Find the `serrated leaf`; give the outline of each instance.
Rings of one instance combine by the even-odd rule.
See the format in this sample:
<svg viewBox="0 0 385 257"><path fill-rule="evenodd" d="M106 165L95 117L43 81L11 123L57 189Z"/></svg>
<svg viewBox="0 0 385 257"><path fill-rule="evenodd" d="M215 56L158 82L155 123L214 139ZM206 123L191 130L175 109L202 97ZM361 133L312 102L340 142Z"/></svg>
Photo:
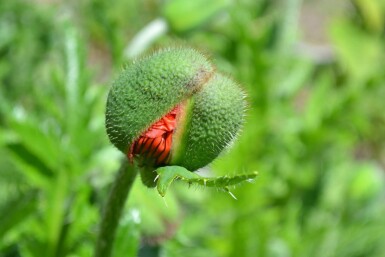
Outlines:
<svg viewBox="0 0 385 257"><path fill-rule="evenodd" d="M166 167L161 167L156 170L158 175L157 180L157 189L159 194L164 197L168 188L175 179L179 179L190 184L194 184L201 185L207 187L212 187L224 190L232 195L229 191L228 187L236 185L243 182L253 180L257 175L257 171L249 174L244 174L233 176L226 176L214 178L207 178L199 176L199 175L188 170L183 167L177 166L164 166Z"/></svg>

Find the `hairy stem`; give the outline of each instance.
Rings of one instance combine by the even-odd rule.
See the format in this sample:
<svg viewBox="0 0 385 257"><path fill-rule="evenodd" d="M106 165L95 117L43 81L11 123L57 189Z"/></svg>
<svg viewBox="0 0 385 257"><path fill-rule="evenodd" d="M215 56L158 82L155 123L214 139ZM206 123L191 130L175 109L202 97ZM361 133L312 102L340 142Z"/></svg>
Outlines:
<svg viewBox="0 0 385 257"><path fill-rule="evenodd" d="M104 207L102 219L100 224L98 237L96 242L94 256L97 257L107 257L111 256L112 249L116 230L125 203L130 190L136 177L137 173L136 167L128 162L125 158L121 163L119 170L114 182L106 203Z"/></svg>

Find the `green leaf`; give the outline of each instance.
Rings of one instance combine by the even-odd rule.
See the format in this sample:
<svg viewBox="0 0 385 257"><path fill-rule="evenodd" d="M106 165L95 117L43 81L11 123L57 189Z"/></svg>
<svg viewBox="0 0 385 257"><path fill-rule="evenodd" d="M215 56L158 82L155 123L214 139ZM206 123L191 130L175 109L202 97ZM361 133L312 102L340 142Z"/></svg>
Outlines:
<svg viewBox="0 0 385 257"><path fill-rule="evenodd" d="M50 186L47 190L47 201L44 209L45 211L45 219L46 239L49 244L47 251L49 253L54 253L59 245L60 239L60 235L62 232L63 226L63 222L65 218L65 208L68 201L68 193L69 183L66 170L60 170L55 177L51 182Z"/></svg>
<svg viewBox="0 0 385 257"><path fill-rule="evenodd" d="M229 1L223 0L216 0L208 1L200 0L196 1L182 0L174 0L168 2L165 6L163 13L173 29L180 32L192 29L204 23L211 18L216 14L230 5Z"/></svg>
<svg viewBox="0 0 385 257"><path fill-rule="evenodd" d="M48 168L44 162L43 162L23 145L19 143L13 143L6 146L12 157L13 157L15 166L25 175L28 181L32 184L40 187L44 187L49 184L49 180L53 175L52 170Z"/></svg>
<svg viewBox="0 0 385 257"><path fill-rule="evenodd" d="M43 163L46 168L52 171L56 170L59 165L60 153L58 149L58 143L55 136L48 132L44 131L42 127L36 124L38 122L31 119L19 121L15 119L9 121L10 129L16 134L17 138L16 142L9 142L19 144L24 148L31 154L35 156L39 161Z"/></svg>
<svg viewBox="0 0 385 257"><path fill-rule="evenodd" d="M355 0L355 2L358 8L361 12L363 16L365 22L370 29L371 30L377 32L381 32L384 26L384 8L382 8L384 5L382 0L382 2L377 0Z"/></svg>
<svg viewBox="0 0 385 257"><path fill-rule="evenodd" d="M201 185L207 187L213 187L224 190L230 194L231 196L235 198L231 193L228 188L230 186L234 186L240 183L247 181L253 180L257 175L257 171L249 174L244 174L233 176L226 176L214 178L207 178L199 176L199 175L188 170L183 167L177 166L164 166L166 167L161 167L156 170L158 174L157 179L157 189L159 194L164 197L168 188L175 179L180 179L180 180L188 183L189 185L194 184Z"/></svg>
<svg viewBox="0 0 385 257"><path fill-rule="evenodd" d="M5 203L0 207L0 241L6 234L9 230L15 227L23 221L31 214L35 211L36 207L36 203L35 199L37 194L33 192L29 192L23 195L19 195L11 199Z"/></svg>
<svg viewBox="0 0 385 257"><path fill-rule="evenodd" d="M345 21L339 21L334 23L331 29L331 37L336 53L337 57L352 79L355 79L359 81L368 79L382 71L383 65L383 42L376 37L371 35L366 31L363 30L352 24Z"/></svg>
<svg viewBox="0 0 385 257"><path fill-rule="evenodd" d="M12 143L14 144L8 144L7 146L10 151L17 156L24 162L29 164L32 166L36 167L36 169L39 173L45 177L49 177L52 176L52 171L47 167L45 163L41 161L38 157L32 153L21 144L17 143Z"/></svg>

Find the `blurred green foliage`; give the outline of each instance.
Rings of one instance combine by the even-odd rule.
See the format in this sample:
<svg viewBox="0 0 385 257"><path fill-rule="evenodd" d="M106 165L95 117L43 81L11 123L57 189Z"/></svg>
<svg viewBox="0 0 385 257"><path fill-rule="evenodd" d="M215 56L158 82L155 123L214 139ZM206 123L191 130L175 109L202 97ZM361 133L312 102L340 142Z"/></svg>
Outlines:
<svg viewBox="0 0 385 257"><path fill-rule="evenodd" d="M137 181L122 218L114 247L114 256L323 256L383 256L385 252L384 180L385 160L385 72L385 0L308 1L292 0L227 0L111 1L97 0L69 1L0 1L0 256L91 256L101 208L119 163L120 154L108 142L104 129L104 106L107 92L112 80L129 59L125 53L134 47L133 39L145 40L151 49L187 43L209 54L219 69L234 76L248 94L247 122L239 139L231 150L204 171L212 175L229 175L245 171L259 171L259 178L252 184L245 184L232 190L239 200L214 190L174 185L164 200L153 190L145 188ZM329 18L326 23L313 25L310 30L320 42L309 39L307 25L311 24L315 12ZM162 20L164 28L155 34L154 20Z"/></svg>

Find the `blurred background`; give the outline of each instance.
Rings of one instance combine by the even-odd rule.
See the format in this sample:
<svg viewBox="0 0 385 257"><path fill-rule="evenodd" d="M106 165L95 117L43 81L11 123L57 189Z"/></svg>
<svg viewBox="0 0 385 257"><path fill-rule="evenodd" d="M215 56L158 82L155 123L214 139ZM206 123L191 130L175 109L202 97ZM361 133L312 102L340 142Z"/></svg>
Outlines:
<svg viewBox="0 0 385 257"><path fill-rule="evenodd" d="M126 205L114 246L114 256L255 257L328 256L385 256L385 110L385 0L169 0L117 1L97 0L0 0L0 257L91 256L102 204L106 198L110 184L119 165L120 154L108 141L104 128L104 111L107 92L113 80L126 64L143 54L162 47L185 45L193 46L206 54L221 71L234 77L248 94L247 122L235 146L208 168L212 176L258 171L259 175L254 183L247 183L232 190L238 201L223 192L175 183L164 200L154 190L145 188L138 180Z"/></svg>

